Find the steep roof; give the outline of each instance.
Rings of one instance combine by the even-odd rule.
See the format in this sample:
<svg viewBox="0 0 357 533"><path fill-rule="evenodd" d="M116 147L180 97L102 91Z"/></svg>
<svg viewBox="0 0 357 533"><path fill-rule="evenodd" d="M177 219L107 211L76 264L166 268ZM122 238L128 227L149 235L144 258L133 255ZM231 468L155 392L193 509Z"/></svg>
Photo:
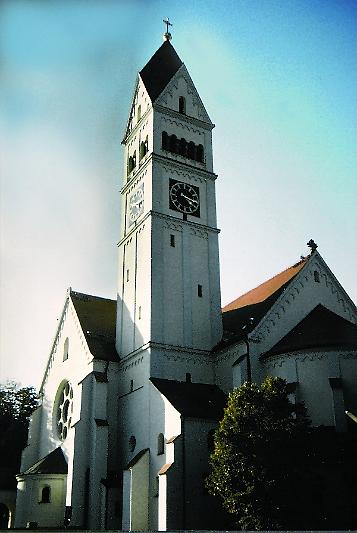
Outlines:
<svg viewBox="0 0 357 533"><path fill-rule="evenodd" d="M308 260L310 256L300 260L300 261L261 284L255 288L242 295L224 307L221 311L225 312L244 307L244 306L256 304L262 302L274 294L275 294L293 278L295 277L297 273L301 270Z"/></svg>
<svg viewBox="0 0 357 533"><path fill-rule="evenodd" d="M152 102L154 102L164 89L183 63L177 54L175 50L169 41L165 41L150 59L143 69L139 73Z"/></svg>
<svg viewBox="0 0 357 533"><path fill-rule="evenodd" d="M94 358L109 361L119 361L115 346L116 303L117 301L72 291L71 290L70 296L76 311L79 320L90 350Z"/></svg>
<svg viewBox="0 0 357 533"><path fill-rule="evenodd" d="M341 347L357 349L357 325L350 322L319 304L315 308L272 348L261 357L264 358L281 353L285 353L299 349L322 348L326 346L333 347Z"/></svg>
<svg viewBox="0 0 357 533"><path fill-rule="evenodd" d="M227 305L222 310L224 337L223 344L229 344L238 340L243 334L242 328L248 324L252 318L252 329L258 324L289 284L294 277L298 274L308 261L311 256L308 256L255 288L244 294ZM221 348L222 344L217 347Z"/></svg>
<svg viewBox="0 0 357 533"><path fill-rule="evenodd" d="M215 385L187 382L183 382L158 378L149 378L153 384L183 416L219 420L223 417L223 410L226 404L226 396L222 390Z"/></svg>
<svg viewBox="0 0 357 533"><path fill-rule="evenodd" d="M23 473L24 474L67 474L68 468L67 462L61 447L58 447L46 456L38 461Z"/></svg>

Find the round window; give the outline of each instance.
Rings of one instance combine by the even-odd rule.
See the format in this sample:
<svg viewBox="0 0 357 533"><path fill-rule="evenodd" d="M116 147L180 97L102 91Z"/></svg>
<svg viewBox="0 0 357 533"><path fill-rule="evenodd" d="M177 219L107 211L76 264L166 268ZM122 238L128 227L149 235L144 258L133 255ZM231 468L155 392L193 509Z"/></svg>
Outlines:
<svg viewBox="0 0 357 533"><path fill-rule="evenodd" d="M69 429L71 425L72 416L73 408L73 390L71 384L68 382L64 382L61 386L58 391L57 396L58 397L56 411L56 423L58 435L61 440L65 440L68 434Z"/></svg>

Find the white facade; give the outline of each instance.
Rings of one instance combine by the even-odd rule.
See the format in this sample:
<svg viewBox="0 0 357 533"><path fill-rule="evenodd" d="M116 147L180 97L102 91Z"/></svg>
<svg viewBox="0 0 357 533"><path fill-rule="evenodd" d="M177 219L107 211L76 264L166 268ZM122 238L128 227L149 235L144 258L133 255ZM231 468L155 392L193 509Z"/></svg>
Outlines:
<svg viewBox="0 0 357 533"><path fill-rule="evenodd" d="M247 348L253 379L259 382L267 375L280 376L295 384L295 399L304 401L314 424L334 426L341 431L346 429L344 409L357 411L357 340L347 349L343 343L332 346L321 345L271 353L281 340L309 315L318 304L352 324L357 324L357 310L317 251L313 251L284 283L274 288L260 303L272 300L243 339L241 326L231 330L220 303L218 236L215 201L215 179L212 162L212 123L187 71L169 42L165 42L139 75L124 140L124 174L121 192L122 214L119 248L118 293L116 302L69 291L43 380L41 407L34 413L18 479L16 527L24 527L31 521L41 527L63 527L66 514L71 526L96 529L155 530L192 529L222 529L224 525L215 500L205 490L204 479L208 472L209 439L222 413L224 395L247 379ZM51 453L59 449L64 453L66 468L51 465ZM237 324L248 307L236 304ZM43 488L49 486L51 493L49 501L41 502Z"/></svg>

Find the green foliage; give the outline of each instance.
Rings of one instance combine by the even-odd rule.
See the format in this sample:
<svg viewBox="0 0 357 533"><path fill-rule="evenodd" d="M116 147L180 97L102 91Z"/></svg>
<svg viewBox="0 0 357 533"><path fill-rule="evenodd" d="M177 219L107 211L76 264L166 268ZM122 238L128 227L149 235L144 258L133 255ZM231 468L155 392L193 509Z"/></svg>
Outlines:
<svg viewBox="0 0 357 533"><path fill-rule="evenodd" d="M309 421L302 405L297 408L288 400L289 388L284 379L268 377L260 386L253 383L246 383L230 394L223 418L215 435L215 449L211 457L212 471L208 479L208 488L211 493L220 497L226 510L234 517L236 524L242 529L260 530L265 529L303 529L316 527L319 521L319 488L316 477L306 465L313 457L313 450L309 448L310 436ZM309 498L313 498L314 505L309 505Z"/></svg>
<svg viewBox="0 0 357 533"><path fill-rule="evenodd" d="M19 468L22 450L26 444L29 419L32 413L38 407L38 397L34 387L19 387L19 385L13 382L8 382L5 384L0 384L0 467L5 467L15 471Z"/></svg>

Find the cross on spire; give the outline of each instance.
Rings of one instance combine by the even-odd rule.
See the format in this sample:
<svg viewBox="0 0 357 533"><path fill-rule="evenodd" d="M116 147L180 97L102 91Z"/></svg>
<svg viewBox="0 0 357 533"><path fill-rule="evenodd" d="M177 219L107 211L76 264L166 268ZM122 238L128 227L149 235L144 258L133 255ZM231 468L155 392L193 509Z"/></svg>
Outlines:
<svg viewBox="0 0 357 533"><path fill-rule="evenodd" d="M169 31L169 26L172 26L172 23L170 22L168 17L165 19L163 19L164 24L166 24L166 32L164 34L164 40L171 40L172 37L170 32Z"/></svg>

